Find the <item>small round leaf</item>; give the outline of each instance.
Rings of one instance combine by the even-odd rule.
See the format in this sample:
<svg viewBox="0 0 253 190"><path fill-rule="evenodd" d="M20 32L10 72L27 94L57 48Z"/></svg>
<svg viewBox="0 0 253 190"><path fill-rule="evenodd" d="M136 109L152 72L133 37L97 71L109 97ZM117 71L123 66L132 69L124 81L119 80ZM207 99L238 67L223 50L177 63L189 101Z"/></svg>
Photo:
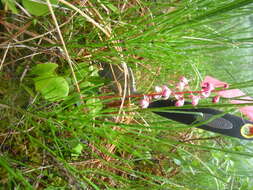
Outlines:
<svg viewBox="0 0 253 190"><path fill-rule="evenodd" d="M46 99L52 101L58 100L63 98L67 96L69 92L69 86L67 82L63 77L53 76L41 76L43 77L38 77L34 79L35 81L35 87L37 91L41 93L44 97Z"/></svg>
<svg viewBox="0 0 253 190"><path fill-rule="evenodd" d="M39 76L46 75L54 75L54 73L55 69L59 66L57 64L48 62L49 63L39 64L38 64L34 67L33 68L31 72L31 74L34 74Z"/></svg>

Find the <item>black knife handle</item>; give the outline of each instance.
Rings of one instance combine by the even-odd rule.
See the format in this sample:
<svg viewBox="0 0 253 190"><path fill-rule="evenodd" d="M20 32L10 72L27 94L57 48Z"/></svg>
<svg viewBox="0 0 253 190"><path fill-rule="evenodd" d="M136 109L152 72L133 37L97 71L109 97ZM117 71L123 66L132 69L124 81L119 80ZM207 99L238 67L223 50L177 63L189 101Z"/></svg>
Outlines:
<svg viewBox="0 0 253 190"><path fill-rule="evenodd" d="M199 128L224 135L240 138L240 139L253 140L253 122L249 121L237 116L229 114L224 114L220 111L215 109L207 108L199 108L183 109L172 109L176 111L175 113L168 112L170 113L166 112L153 111L154 113L169 119L185 124L189 125L196 124L198 128ZM160 100L150 103L149 108L159 108L173 106L175 105L175 100L170 99L168 100ZM190 104L188 101L186 104ZM182 112L184 113L179 113L179 111ZM204 122L204 124L200 123Z"/></svg>

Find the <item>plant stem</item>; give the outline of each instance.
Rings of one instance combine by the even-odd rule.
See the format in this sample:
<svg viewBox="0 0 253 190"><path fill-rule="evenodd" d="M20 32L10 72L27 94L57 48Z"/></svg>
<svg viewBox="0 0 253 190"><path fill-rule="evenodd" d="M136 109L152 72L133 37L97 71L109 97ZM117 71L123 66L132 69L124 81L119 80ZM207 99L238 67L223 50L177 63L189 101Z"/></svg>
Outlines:
<svg viewBox="0 0 253 190"><path fill-rule="evenodd" d="M152 97L157 95L161 95L163 93L152 93L148 94L133 94L125 97L128 98L140 97L147 96ZM172 93L175 95L190 94L199 94L203 92L204 91L200 90L198 91L188 91L176 92ZM112 95L108 96L104 96L98 97L101 99L119 98L122 98L122 96L118 95ZM223 90L212 90L214 91L210 91L213 92L218 92Z"/></svg>

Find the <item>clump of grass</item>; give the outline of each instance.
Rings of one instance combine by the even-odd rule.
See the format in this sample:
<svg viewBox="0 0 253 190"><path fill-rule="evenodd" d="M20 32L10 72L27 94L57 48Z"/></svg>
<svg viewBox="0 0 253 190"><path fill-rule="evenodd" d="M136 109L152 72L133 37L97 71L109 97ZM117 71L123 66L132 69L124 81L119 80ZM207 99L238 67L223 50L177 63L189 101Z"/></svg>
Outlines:
<svg viewBox="0 0 253 190"><path fill-rule="evenodd" d="M0 111L1 124L0 135L0 163L1 187L7 189L144 189L238 189L242 187L250 189L252 185L248 177L249 169L237 165L240 161L252 156L252 151L246 143L219 136L206 132L194 130L190 127L156 117L146 112L136 111L135 107L120 109L105 106L108 100L101 100L93 97L108 95L100 89L106 82L97 75L99 61L115 64L125 63L134 69L139 89L146 92L155 84L166 83L181 75L189 77L197 87L206 73L215 74L212 67L217 67L212 56L217 55L221 58L224 52L251 46L251 38L244 38L237 35L244 32L238 23L238 30L233 27L233 21L248 15L252 7L251 1L241 0L226 1L222 0L212 1L208 0L196 1L87 1L85 5L78 1L69 3L61 0L58 8L53 9L48 15L40 17L29 16L21 9L18 14L3 12L0 50L5 56L1 56ZM34 76L29 72L35 65L47 62L58 63L57 73L66 79L70 87L69 96L60 101L50 102L34 90ZM246 87L250 84L234 80L240 84L236 87ZM223 71L223 80L230 82L231 78L225 76ZM63 39L59 38L62 33ZM54 12L55 17L51 17Z"/></svg>

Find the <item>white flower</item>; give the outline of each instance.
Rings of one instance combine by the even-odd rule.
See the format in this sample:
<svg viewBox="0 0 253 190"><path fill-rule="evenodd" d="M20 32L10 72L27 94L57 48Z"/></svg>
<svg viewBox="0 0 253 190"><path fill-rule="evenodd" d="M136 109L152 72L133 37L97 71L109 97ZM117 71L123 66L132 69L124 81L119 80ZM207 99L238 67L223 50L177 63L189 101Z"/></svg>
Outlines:
<svg viewBox="0 0 253 190"><path fill-rule="evenodd" d="M140 104L141 108L144 108L142 109L147 108L148 108L150 102L150 98L148 96L144 96L144 97L141 101L140 99Z"/></svg>
<svg viewBox="0 0 253 190"><path fill-rule="evenodd" d="M155 92L158 93L162 93L163 90L162 87L158 86L155 86ZM163 96L161 95L155 95L154 97L155 99L159 99Z"/></svg>
<svg viewBox="0 0 253 190"><path fill-rule="evenodd" d="M169 98L172 92L166 85L163 85L162 88L162 97L166 100Z"/></svg>

